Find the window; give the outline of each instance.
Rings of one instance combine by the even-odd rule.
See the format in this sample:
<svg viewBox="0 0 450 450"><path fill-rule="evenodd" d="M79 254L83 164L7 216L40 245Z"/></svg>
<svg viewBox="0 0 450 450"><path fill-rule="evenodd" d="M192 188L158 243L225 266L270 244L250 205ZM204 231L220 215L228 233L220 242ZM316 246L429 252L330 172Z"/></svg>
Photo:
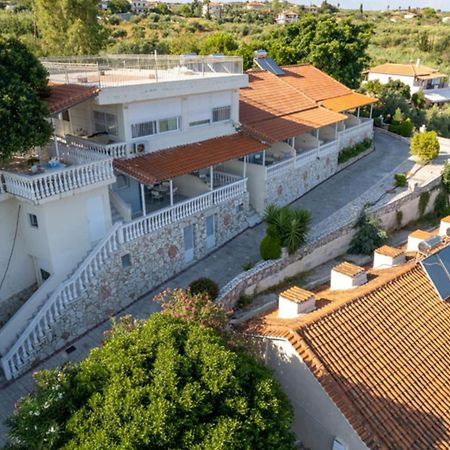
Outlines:
<svg viewBox="0 0 450 450"><path fill-rule="evenodd" d="M122 268L126 268L131 267L131 257L129 253L122 256L121 257Z"/></svg>
<svg viewBox="0 0 450 450"><path fill-rule="evenodd" d="M94 125L96 132L106 132L109 134L117 136L118 132L117 115L99 111L94 111Z"/></svg>
<svg viewBox="0 0 450 450"><path fill-rule="evenodd" d="M50 276L50 273L47 271L41 268L40 269L40 274L42 282L46 281Z"/></svg>
<svg viewBox="0 0 450 450"><path fill-rule="evenodd" d="M201 120L190 122L189 125L190 127L194 127L203 125L210 124L211 120L209 119L203 119L205 120Z"/></svg>
<svg viewBox="0 0 450 450"><path fill-rule="evenodd" d="M225 107L221 107L213 108L213 122L217 122L229 120L231 116L231 106L223 106Z"/></svg>
<svg viewBox="0 0 450 450"><path fill-rule="evenodd" d="M129 182L129 178L122 174L118 174L116 177L117 188L119 189L123 189L129 187L130 183Z"/></svg>
<svg viewBox="0 0 450 450"><path fill-rule="evenodd" d="M65 121L70 122L70 119L69 112L70 111L66 110L62 112L62 120Z"/></svg>
<svg viewBox="0 0 450 450"><path fill-rule="evenodd" d="M131 126L132 130L132 138L134 138L151 135L156 134L157 130L156 129L156 121L148 121L150 122L145 122L137 124L134 124Z"/></svg>
<svg viewBox="0 0 450 450"><path fill-rule="evenodd" d="M34 214L29 214L29 219L31 227L38 228L38 220L36 215Z"/></svg>
<svg viewBox="0 0 450 450"><path fill-rule="evenodd" d="M159 120L159 125L158 129L159 133L161 133L178 130L179 128L179 119L178 117L175 117L171 118L163 119Z"/></svg>

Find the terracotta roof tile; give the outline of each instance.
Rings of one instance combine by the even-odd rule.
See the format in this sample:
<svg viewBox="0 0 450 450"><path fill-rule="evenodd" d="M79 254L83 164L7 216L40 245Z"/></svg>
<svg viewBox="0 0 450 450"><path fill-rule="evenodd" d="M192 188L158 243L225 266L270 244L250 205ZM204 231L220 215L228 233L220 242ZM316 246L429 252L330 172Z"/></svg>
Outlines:
<svg viewBox="0 0 450 450"><path fill-rule="evenodd" d="M352 277L357 275L365 271L365 269L361 267L348 262L344 262L335 267L334 266L332 270L342 274L347 275Z"/></svg>
<svg viewBox="0 0 450 450"><path fill-rule="evenodd" d="M434 69L424 65L416 66L416 64L401 64L388 63L380 65L370 68L369 72L374 73L378 73L391 75L408 76L412 77L417 75L421 76L425 76L434 73L438 73L437 69Z"/></svg>
<svg viewBox="0 0 450 450"><path fill-rule="evenodd" d="M322 107L311 109L291 114L288 116L284 116L305 124L310 126L313 128L319 128L337 123L345 120L348 116L338 113L334 112Z"/></svg>
<svg viewBox="0 0 450 450"><path fill-rule="evenodd" d="M206 140L201 142L176 147L168 150L163 150L124 160L114 160L114 167L121 172L133 177L143 184L151 184L178 176L229 160L266 149L268 146L242 133Z"/></svg>
<svg viewBox="0 0 450 450"><path fill-rule="evenodd" d="M298 318L283 321L273 312L248 323L247 330L252 333L283 338L288 340L367 446L372 449L450 449L450 304L441 301L420 264L413 261L391 269L368 271L377 276L367 284L354 290L338 292L326 291L314 294L319 301L329 300L322 308Z"/></svg>
<svg viewBox="0 0 450 450"><path fill-rule="evenodd" d="M80 85L70 84L60 84L49 81L50 95L42 99L44 101L48 104L49 111L51 115L59 113L87 100L88 99L94 97L99 93L99 89L95 87L88 87Z"/></svg>
<svg viewBox="0 0 450 450"><path fill-rule="evenodd" d="M282 117L277 117L250 124L244 124L243 127L248 133L265 141L272 143L276 143L295 136L306 133L314 128L301 123L287 116Z"/></svg>
<svg viewBox="0 0 450 450"><path fill-rule="evenodd" d="M389 256L390 257L395 258L399 256L405 252L401 249L397 248L386 245L383 246L375 250L375 252L385 256Z"/></svg>
<svg viewBox="0 0 450 450"><path fill-rule="evenodd" d="M314 293L311 292L295 286L281 293L280 292L280 296L288 300L290 300L296 303L302 303L314 297Z"/></svg>
<svg viewBox="0 0 450 450"><path fill-rule="evenodd" d="M372 97L357 93L353 93L345 95L325 100L322 105L333 111L337 112L341 112L372 104L378 102L378 99Z"/></svg>
<svg viewBox="0 0 450 450"><path fill-rule="evenodd" d="M425 240L432 237L433 235L432 233L418 229L408 235L414 238L421 239Z"/></svg>

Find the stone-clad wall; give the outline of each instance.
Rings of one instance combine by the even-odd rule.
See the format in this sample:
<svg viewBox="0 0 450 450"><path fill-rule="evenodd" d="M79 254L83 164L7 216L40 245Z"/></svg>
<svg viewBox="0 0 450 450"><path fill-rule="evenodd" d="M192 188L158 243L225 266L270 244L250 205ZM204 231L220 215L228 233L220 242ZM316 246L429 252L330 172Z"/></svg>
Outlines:
<svg viewBox="0 0 450 450"><path fill-rule="evenodd" d="M93 283L89 285L83 295L70 305L58 322L53 325L38 351L38 357L43 358L64 347L71 341L96 325L107 319L140 297L158 286L212 250L206 247L206 217L214 213L216 228L216 246L220 246L248 227L247 220L249 200L247 192L239 197L149 234L122 245L101 270ZM194 261L187 263L184 258L183 228L193 224L194 232ZM124 255L129 255L130 266L123 267Z"/></svg>
<svg viewBox="0 0 450 450"><path fill-rule="evenodd" d="M338 168L338 154L336 153L320 158L315 159L304 166L298 168L292 167L284 171L268 176L266 184L266 205L273 203L279 206L284 206L294 201L319 184L337 172Z"/></svg>

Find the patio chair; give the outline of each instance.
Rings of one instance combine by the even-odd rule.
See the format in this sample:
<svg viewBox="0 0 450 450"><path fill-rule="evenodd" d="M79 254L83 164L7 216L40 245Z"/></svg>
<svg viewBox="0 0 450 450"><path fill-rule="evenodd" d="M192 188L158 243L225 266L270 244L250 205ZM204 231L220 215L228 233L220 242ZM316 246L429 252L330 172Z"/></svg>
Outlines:
<svg viewBox="0 0 450 450"><path fill-rule="evenodd" d="M151 196L152 200L163 200L163 196L160 192L156 190L152 190L151 192Z"/></svg>

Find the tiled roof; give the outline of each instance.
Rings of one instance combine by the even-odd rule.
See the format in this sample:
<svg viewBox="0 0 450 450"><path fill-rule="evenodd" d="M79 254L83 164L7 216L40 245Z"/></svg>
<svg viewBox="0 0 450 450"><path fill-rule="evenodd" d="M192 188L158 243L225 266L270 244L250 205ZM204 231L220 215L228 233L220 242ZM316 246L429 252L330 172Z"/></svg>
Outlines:
<svg viewBox="0 0 450 450"><path fill-rule="evenodd" d="M302 303L314 297L314 294L310 291L305 290L301 288L294 286L285 291L284 291L279 295L284 298L292 301L296 303Z"/></svg>
<svg viewBox="0 0 450 450"><path fill-rule="evenodd" d="M300 123L292 118L289 116L277 117L250 124L244 124L243 127L248 133L258 138L270 143L279 142L292 137L309 132L313 127Z"/></svg>
<svg viewBox="0 0 450 450"><path fill-rule="evenodd" d="M376 103L378 99L372 97L357 93L353 93L329 99L323 101L323 106L333 111L341 112Z"/></svg>
<svg viewBox="0 0 450 450"><path fill-rule="evenodd" d="M49 83L50 95L42 99L44 101L48 104L49 111L51 115L56 114L83 102L88 99L96 96L99 92L98 88L72 84L62 84L51 82Z"/></svg>
<svg viewBox="0 0 450 450"><path fill-rule="evenodd" d="M422 80L426 80L438 78L448 78L448 75L442 73L437 72L427 75L421 75L417 77Z"/></svg>
<svg viewBox="0 0 450 450"><path fill-rule="evenodd" d="M163 150L124 160L114 160L114 166L117 170L130 176L144 184L151 184L185 174L200 169L249 154L266 149L268 146L242 133L211 139L196 143L180 146L167 150Z"/></svg>
<svg viewBox="0 0 450 450"><path fill-rule="evenodd" d="M331 77L320 70L309 64L300 64L302 65L287 66L283 66L282 69L286 75L280 77L284 82L295 88L316 102L322 101L326 99L344 95L352 93L351 89Z"/></svg>
<svg viewBox="0 0 450 450"><path fill-rule="evenodd" d="M353 277L365 271L365 269L361 267L348 262L344 262L334 267L333 268L334 271L339 273Z"/></svg>
<svg viewBox="0 0 450 450"><path fill-rule="evenodd" d="M275 312L247 323L247 330L255 334L285 338L289 341L331 398L370 449L450 449L450 304L441 301L421 266L413 261L391 269L369 271L375 278L365 285L348 291L316 293L316 297L324 306L297 319L280 319Z"/></svg>
<svg viewBox="0 0 450 450"><path fill-rule="evenodd" d="M425 76L434 73L438 73L437 69L434 69L421 64L418 68L415 64L399 64L388 63L379 65L369 69L369 73L378 73L383 74L414 77L415 76Z"/></svg>
<svg viewBox="0 0 450 450"><path fill-rule="evenodd" d="M397 248L388 246L389 245L385 245L375 250L376 252L377 253L386 256L390 257L395 258L404 253L402 249Z"/></svg>
<svg viewBox="0 0 450 450"><path fill-rule="evenodd" d="M334 112L322 107L316 108L292 114L284 117L290 117L291 119L310 126L313 128L319 128L325 126L334 124L343 121L348 117L346 115Z"/></svg>

